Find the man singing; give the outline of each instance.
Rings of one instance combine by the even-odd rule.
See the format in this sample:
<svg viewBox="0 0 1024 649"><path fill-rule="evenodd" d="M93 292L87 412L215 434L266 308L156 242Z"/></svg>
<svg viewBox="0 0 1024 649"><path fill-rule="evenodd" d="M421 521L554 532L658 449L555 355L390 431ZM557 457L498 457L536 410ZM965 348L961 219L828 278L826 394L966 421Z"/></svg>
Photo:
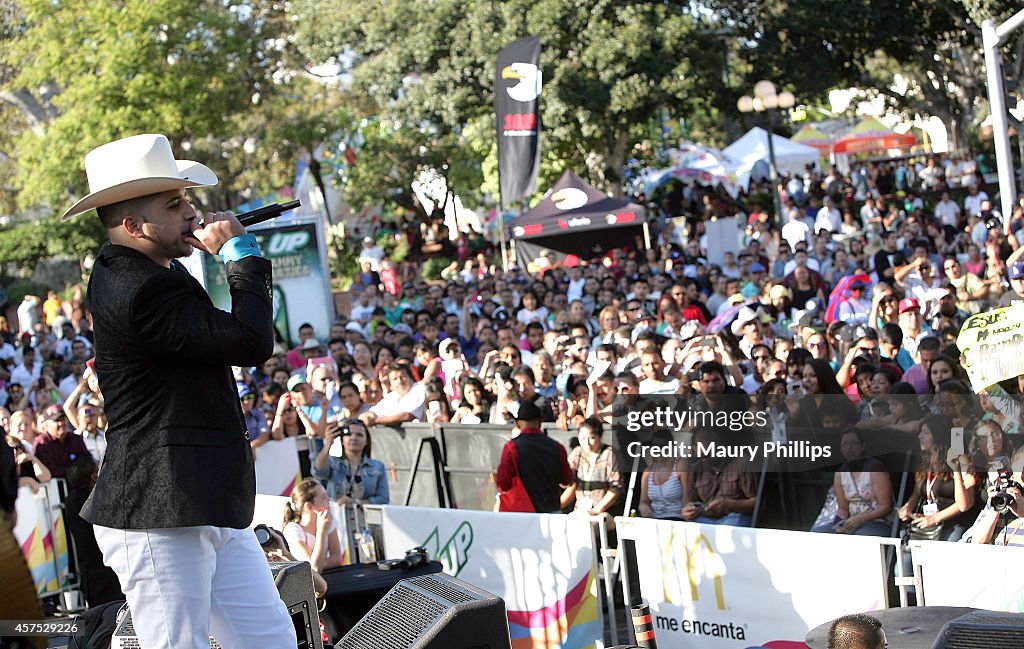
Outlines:
<svg viewBox="0 0 1024 649"><path fill-rule="evenodd" d="M259 366L273 351L271 263L262 257L255 240L230 212L207 212L201 221L186 196L185 187L217 185L217 175L200 163L174 159L168 139L161 135L137 135L100 146L84 158L91 193L65 212L64 220L95 208L111 240L101 249L89 282L88 303L94 319L96 370L105 399L107 450L95 489L81 513L93 525L105 563L118 573L142 649L208 649L210 633L227 649L261 647L293 649L296 635L254 534L247 529L254 514L255 484L253 458L230 366ZM195 248L223 257L232 299L232 313L216 310L202 286L174 259L189 256Z"/></svg>

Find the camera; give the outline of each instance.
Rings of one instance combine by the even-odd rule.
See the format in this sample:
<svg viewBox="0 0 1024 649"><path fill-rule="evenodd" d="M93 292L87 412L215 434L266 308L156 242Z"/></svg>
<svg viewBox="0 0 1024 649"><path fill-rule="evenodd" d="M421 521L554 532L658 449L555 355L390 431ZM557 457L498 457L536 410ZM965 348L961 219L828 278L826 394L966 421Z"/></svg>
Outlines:
<svg viewBox="0 0 1024 649"><path fill-rule="evenodd" d="M385 560L378 562L378 569L386 571L399 569L406 570L411 570L426 565L429 561L426 548L418 546L407 551L405 558Z"/></svg>
<svg viewBox="0 0 1024 649"><path fill-rule="evenodd" d="M853 344L862 338L869 335L868 328L863 325L859 325L853 326L848 325L841 327L836 335L842 341L848 344Z"/></svg>
<svg viewBox="0 0 1024 649"><path fill-rule="evenodd" d="M1002 223L1001 219L990 211L986 211L980 215L983 219L985 226L988 230L998 229L1002 227Z"/></svg>
<svg viewBox="0 0 1024 649"><path fill-rule="evenodd" d="M255 526L253 530L256 537L261 546L265 547L271 543L273 537L267 525L261 523Z"/></svg>
<svg viewBox="0 0 1024 649"><path fill-rule="evenodd" d="M1012 471L1003 469L998 472L995 482L996 492L990 497L990 503L995 511L1001 514L1005 513L1010 510L1016 499L1007 490L1012 487L1024 491L1024 487L1012 479Z"/></svg>

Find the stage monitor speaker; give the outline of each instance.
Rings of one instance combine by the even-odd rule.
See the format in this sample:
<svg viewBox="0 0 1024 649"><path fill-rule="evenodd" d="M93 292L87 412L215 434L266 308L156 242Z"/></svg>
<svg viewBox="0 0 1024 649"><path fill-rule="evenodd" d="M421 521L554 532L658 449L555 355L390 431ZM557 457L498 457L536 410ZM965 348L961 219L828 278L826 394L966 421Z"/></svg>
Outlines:
<svg viewBox="0 0 1024 649"><path fill-rule="evenodd" d="M287 608L296 631L297 641L297 649L324 649L321 635L317 605L312 583L311 565L307 562L276 562L269 565L281 598ZM124 604L118 613L116 626L111 641L111 649L130 649L139 647L128 605ZM211 649L220 649L220 646L211 635Z"/></svg>
<svg viewBox="0 0 1024 649"><path fill-rule="evenodd" d="M944 625L932 647L934 649L1024 649L1024 614L986 611L976 611L951 620Z"/></svg>
<svg viewBox="0 0 1024 649"><path fill-rule="evenodd" d="M297 649L323 649L318 610L315 594L313 589L311 567L308 562L271 562L270 567L281 598L286 605L296 631L297 641Z"/></svg>
<svg viewBox="0 0 1024 649"><path fill-rule="evenodd" d="M443 573L437 573L400 581L343 637L338 646L344 649L511 649L511 644L504 601L496 596Z"/></svg>

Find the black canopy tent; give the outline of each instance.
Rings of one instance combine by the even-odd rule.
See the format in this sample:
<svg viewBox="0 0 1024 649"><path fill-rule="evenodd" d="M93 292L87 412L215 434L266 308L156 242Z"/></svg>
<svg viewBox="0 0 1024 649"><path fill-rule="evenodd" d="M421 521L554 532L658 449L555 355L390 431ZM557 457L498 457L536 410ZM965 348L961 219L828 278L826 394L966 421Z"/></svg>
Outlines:
<svg viewBox="0 0 1024 649"><path fill-rule="evenodd" d="M547 249L563 260L568 254L583 258L589 257L594 246L598 245L604 250L634 245L637 236L643 237L646 220L646 210L640 205L610 197L582 180L571 171L566 171L540 203L510 223L515 242L518 262L522 268L541 255L542 250Z"/></svg>

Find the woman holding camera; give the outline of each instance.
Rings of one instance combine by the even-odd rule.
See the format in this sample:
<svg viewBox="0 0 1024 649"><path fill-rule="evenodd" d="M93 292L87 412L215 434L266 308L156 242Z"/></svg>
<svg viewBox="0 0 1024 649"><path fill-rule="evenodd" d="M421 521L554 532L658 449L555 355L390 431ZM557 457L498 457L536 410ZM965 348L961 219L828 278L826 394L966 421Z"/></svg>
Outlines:
<svg viewBox="0 0 1024 649"><path fill-rule="evenodd" d="M369 431L364 422L357 419L349 419L341 422L328 424L324 447L316 457L313 467L313 477L327 482L327 495L341 506L356 503L389 504L389 488L384 463L370 458L372 445Z"/></svg>
<svg viewBox="0 0 1024 649"><path fill-rule="evenodd" d="M337 522L332 515L326 490L315 479L307 478L297 484L292 490L289 502L285 505L283 535L293 555L300 561L309 561L314 571L319 573L326 569L340 566L342 561L342 552L337 530Z"/></svg>

